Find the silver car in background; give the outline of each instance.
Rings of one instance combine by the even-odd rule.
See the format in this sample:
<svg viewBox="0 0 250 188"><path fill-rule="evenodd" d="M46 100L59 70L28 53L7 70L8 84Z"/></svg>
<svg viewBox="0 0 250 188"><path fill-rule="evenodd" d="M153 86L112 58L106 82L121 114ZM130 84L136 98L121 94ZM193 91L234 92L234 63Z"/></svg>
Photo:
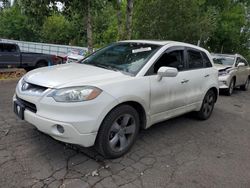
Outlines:
<svg viewBox="0 0 250 188"><path fill-rule="evenodd" d="M228 96L232 95L234 88L239 87L243 90L247 90L249 85L250 73L250 69L249 64L246 59L242 56L238 54L233 55L223 54L212 54L213 59L215 67L218 69L219 77L219 86L221 90L225 90Z"/></svg>

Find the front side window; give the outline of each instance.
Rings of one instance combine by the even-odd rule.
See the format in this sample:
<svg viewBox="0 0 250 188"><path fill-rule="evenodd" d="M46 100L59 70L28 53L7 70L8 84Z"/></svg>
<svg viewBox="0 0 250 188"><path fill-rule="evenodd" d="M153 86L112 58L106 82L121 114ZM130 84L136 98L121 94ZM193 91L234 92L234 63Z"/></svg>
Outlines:
<svg viewBox="0 0 250 188"><path fill-rule="evenodd" d="M203 68L203 59L201 53L199 51L189 50L188 51L188 65L189 69L196 69Z"/></svg>
<svg viewBox="0 0 250 188"><path fill-rule="evenodd" d="M182 71L184 68L184 51L182 50L178 50L174 51L166 53L163 54L154 65L154 73L155 75L158 71L160 67L171 67L175 68L179 71Z"/></svg>
<svg viewBox="0 0 250 188"><path fill-rule="evenodd" d="M248 63L246 62L247 61L241 58L237 58L237 61L235 66L238 66L239 63L242 63L246 66L248 66Z"/></svg>
<svg viewBox="0 0 250 188"><path fill-rule="evenodd" d="M120 71L124 73L127 73L132 75L136 75L142 68L161 46L151 44L141 43L115 43L100 50L86 58L82 61L79 63L91 65L104 68L109 69L116 71Z"/></svg>

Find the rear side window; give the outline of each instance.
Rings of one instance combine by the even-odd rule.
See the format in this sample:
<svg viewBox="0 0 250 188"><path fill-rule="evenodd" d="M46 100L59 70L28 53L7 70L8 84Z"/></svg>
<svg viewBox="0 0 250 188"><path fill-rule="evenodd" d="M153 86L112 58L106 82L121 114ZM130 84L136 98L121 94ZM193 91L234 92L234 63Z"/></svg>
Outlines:
<svg viewBox="0 0 250 188"><path fill-rule="evenodd" d="M196 69L203 68L203 58L200 52L198 51L192 50L188 50L188 65L189 69Z"/></svg>
<svg viewBox="0 0 250 188"><path fill-rule="evenodd" d="M206 53L202 52L202 54L204 61L205 67L212 67L212 65Z"/></svg>
<svg viewBox="0 0 250 188"><path fill-rule="evenodd" d="M17 50L16 45L8 44L4 44L3 47L2 51L3 50L2 52L16 52Z"/></svg>

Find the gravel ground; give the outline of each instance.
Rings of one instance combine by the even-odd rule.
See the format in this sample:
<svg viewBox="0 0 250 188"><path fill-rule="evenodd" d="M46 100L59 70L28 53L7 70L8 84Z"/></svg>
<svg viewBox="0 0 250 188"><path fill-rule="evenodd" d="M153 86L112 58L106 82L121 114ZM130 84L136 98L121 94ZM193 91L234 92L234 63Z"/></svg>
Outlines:
<svg viewBox="0 0 250 188"><path fill-rule="evenodd" d="M53 139L39 132L31 125L23 121L18 120L13 113L11 100L14 90L17 81L0 81L0 188L15 187L64 187L76 188L93 187L146 187L150 188L155 187L222 187L232 188L239 187L250 187L250 92L236 91L232 97L220 96L212 117L206 121L199 121L187 115L158 124L147 130L142 130L135 145L129 153L123 157L115 160L105 160L93 150L64 144Z"/></svg>

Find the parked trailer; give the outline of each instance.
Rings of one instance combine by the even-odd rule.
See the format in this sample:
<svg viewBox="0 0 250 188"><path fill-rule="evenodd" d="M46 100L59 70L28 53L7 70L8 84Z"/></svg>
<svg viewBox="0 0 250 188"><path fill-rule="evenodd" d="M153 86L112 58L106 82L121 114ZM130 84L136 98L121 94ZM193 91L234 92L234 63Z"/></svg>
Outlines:
<svg viewBox="0 0 250 188"><path fill-rule="evenodd" d="M4 39L0 39L0 42L9 43L14 43L18 45L19 46L21 51L26 52L31 52L48 54L64 57L66 56L73 51L82 51L85 53L86 53L88 49L86 47L82 47L65 45L60 45L44 43L40 43L23 41L14 40Z"/></svg>

